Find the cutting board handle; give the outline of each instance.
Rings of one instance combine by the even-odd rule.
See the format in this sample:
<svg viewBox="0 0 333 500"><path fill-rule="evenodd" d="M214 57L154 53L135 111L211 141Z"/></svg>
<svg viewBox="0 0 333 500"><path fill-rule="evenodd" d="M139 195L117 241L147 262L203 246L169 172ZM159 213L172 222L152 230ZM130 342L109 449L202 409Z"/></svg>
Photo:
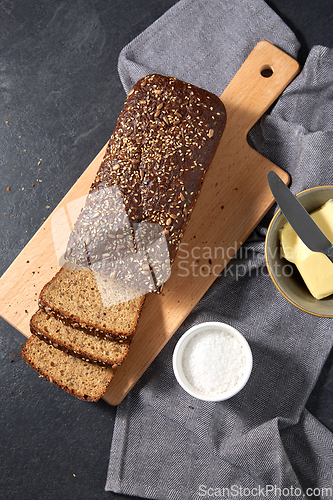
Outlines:
<svg viewBox="0 0 333 500"><path fill-rule="evenodd" d="M238 141L241 135L243 138L264 113L299 72L300 67L297 61L267 41L260 41L254 48L228 86L220 97L226 108L228 122L233 121L231 129L239 133L234 139Z"/></svg>

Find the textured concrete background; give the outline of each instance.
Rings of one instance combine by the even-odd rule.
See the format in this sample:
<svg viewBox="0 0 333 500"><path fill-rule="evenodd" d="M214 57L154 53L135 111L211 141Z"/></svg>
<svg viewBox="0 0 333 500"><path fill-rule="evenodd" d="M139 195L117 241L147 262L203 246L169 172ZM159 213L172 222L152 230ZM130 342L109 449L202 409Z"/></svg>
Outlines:
<svg viewBox="0 0 333 500"><path fill-rule="evenodd" d="M120 50L176 2L171 0L74 0L70 2L37 0L1 0L0 5L0 171L0 275L4 272L58 203L110 137L125 98L117 71L117 61ZM20 357L21 344L26 338L0 318L0 497L8 500L49 499L120 499L126 497L104 491L115 410L103 401L93 404L79 401L39 377ZM315 3L309 0L273 0L267 2L294 31L302 45L299 60L303 63L310 48L318 43L333 48L333 5L331 0L319 0ZM307 406L314 415L333 431L333 356L328 360Z"/></svg>

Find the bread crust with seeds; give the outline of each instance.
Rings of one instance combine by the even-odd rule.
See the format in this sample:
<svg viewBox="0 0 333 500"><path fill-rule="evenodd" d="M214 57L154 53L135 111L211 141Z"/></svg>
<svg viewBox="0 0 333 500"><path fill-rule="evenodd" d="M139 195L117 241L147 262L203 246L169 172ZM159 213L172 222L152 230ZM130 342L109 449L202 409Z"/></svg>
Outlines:
<svg viewBox="0 0 333 500"><path fill-rule="evenodd" d="M121 342L114 340L104 339L97 336L90 335L79 329L66 325L61 321L39 309L32 317L30 321L30 330L35 336L57 348L62 350L89 362L104 365L110 365L114 367L121 365L127 356L130 344L130 341Z"/></svg>
<svg viewBox="0 0 333 500"><path fill-rule="evenodd" d="M89 192L116 185L121 192L126 211L131 223L149 222L159 224L164 230L168 244L171 264L173 262L203 182L205 174L215 154L226 123L226 111L222 102L215 94L172 77L154 74L138 81L130 92L118 120L113 134L108 144L104 158Z"/></svg>
<svg viewBox="0 0 333 500"><path fill-rule="evenodd" d="M65 323L74 327L79 328L92 335L98 335L104 338L123 340L127 340L134 334L144 304L145 296L140 296L133 300L108 307L104 307L98 287L92 271L86 270L76 270L61 268L51 280L42 289L39 296L39 307L47 313L51 314Z"/></svg>
<svg viewBox="0 0 333 500"><path fill-rule="evenodd" d="M103 396L115 373L115 368L108 366L101 366L89 363L60 350L56 349L52 346L32 335L26 342L21 351L21 356L30 366L47 380L72 395L82 400L96 402Z"/></svg>

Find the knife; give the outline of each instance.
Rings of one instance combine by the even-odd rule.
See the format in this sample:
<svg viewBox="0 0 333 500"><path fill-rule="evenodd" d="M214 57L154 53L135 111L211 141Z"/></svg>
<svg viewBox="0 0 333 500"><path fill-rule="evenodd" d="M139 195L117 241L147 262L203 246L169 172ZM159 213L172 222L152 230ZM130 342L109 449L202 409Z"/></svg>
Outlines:
<svg viewBox="0 0 333 500"><path fill-rule="evenodd" d="M324 253L333 263L333 245L321 230L297 198L274 171L269 171L267 175L268 183L274 197L286 218L299 237L310 250L314 252L319 252Z"/></svg>

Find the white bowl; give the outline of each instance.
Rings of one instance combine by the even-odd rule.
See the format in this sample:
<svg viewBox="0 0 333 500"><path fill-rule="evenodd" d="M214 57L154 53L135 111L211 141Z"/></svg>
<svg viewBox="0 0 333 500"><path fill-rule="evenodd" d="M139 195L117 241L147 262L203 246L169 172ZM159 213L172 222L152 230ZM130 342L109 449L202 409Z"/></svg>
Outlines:
<svg viewBox="0 0 333 500"><path fill-rule="evenodd" d="M173 368L176 379L183 389L188 393L198 399L208 401L222 401L230 398L239 392L246 384L251 374L253 363L252 353L248 343L241 333L229 325L219 322L206 322L197 325L191 328L179 339L174 350L173 357ZM228 348L230 336L239 341L236 345L239 349L236 354L238 358L233 353L233 359L228 361L233 365L234 370L231 370L231 377L236 376L238 366L238 362L243 364L242 373L236 381L234 381L234 385L220 391L206 391L202 388L200 389L191 383L185 374L183 365L184 355L190 348L189 343L196 335L203 340L205 332L220 332L224 342L226 343L225 347ZM214 357L216 363L217 351L215 352L210 360L197 370L200 371L200 377L203 370L209 370L211 366L216 375L215 365L213 365ZM219 358L223 363L224 359Z"/></svg>

